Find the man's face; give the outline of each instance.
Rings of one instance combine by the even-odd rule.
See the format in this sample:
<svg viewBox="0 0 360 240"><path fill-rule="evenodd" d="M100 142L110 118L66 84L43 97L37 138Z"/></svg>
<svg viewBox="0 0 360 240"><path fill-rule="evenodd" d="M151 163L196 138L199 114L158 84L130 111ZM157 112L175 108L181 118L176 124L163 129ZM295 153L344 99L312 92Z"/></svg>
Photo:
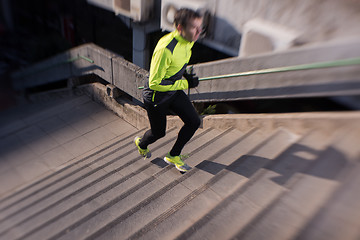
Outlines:
<svg viewBox="0 0 360 240"><path fill-rule="evenodd" d="M186 26L187 27L180 27L180 31L179 31L182 37L188 41L191 42L197 41L202 31L202 25L203 19L201 18L192 18L194 19L190 19L190 20Z"/></svg>

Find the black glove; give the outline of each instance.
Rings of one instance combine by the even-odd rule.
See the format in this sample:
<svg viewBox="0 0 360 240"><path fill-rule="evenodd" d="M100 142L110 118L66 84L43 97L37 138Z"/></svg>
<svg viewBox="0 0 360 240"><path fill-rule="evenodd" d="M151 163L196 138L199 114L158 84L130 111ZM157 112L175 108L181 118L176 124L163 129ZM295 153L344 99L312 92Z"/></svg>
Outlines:
<svg viewBox="0 0 360 240"><path fill-rule="evenodd" d="M183 75L188 82L189 88L194 88L198 86L199 84L199 78L195 75L197 74L191 73L187 73L186 71Z"/></svg>

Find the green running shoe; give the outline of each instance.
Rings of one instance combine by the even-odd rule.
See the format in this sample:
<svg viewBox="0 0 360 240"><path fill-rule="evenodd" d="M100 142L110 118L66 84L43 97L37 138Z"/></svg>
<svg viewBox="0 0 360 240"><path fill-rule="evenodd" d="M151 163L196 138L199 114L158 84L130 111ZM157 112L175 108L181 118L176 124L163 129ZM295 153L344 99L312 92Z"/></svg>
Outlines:
<svg viewBox="0 0 360 240"><path fill-rule="evenodd" d="M137 146L139 154L145 158L143 159L149 158L151 157L151 153L149 149L148 148L144 149L140 148L139 146L140 140L141 142L141 138L137 136L138 137L135 137L134 141L136 146Z"/></svg>
<svg viewBox="0 0 360 240"><path fill-rule="evenodd" d="M182 156L184 155L176 156L171 156L169 152L164 158L164 161L169 164L174 165L178 170L182 172L186 172L192 169L191 168L191 167L187 165L187 164L182 161L182 159L187 157L189 156Z"/></svg>

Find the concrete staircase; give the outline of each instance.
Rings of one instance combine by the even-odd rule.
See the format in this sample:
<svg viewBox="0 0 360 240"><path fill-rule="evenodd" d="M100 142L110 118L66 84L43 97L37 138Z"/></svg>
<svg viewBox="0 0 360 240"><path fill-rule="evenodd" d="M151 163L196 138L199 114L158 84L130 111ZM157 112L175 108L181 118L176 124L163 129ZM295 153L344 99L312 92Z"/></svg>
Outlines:
<svg viewBox="0 0 360 240"><path fill-rule="evenodd" d="M0 198L0 239L8 240L19 239L224 239L359 239L360 235L360 191L358 187L360 183L359 140L360 129L357 118L354 125L335 125L332 129L309 126L305 129L290 128L291 124L268 128L259 126L247 127L218 128L219 124L200 129L183 150L191 156L185 161L194 169L183 175L173 167L166 164L162 159L169 150L177 137L178 127L168 128L166 137L151 145L152 158L144 160L134 147L133 140L135 136L142 135L145 129L137 129L124 122L125 131L94 149L12 192ZM289 121L304 121L301 116L294 115ZM64 112L75 107L70 106L61 108Z"/></svg>

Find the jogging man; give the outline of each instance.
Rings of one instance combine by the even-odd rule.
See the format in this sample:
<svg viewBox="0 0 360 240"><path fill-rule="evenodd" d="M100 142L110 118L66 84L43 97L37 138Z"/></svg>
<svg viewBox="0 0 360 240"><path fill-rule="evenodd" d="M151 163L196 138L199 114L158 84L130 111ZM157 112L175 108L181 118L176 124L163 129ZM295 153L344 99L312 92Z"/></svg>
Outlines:
<svg viewBox="0 0 360 240"><path fill-rule="evenodd" d="M188 165L183 162L181 152L186 143L190 140L200 125L200 120L198 115L188 97L183 90L190 88L198 87L199 82L198 77L191 73L187 73L186 70L191 54L191 49L195 42L199 37L202 30L202 18L200 14L190 9L181 9L176 12L174 19L176 30L162 37L157 44L152 57L150 68L149 80L143 91L144 104L147 111L151 129L145 132L144 137L135 137L135 143L141 156L147 157L151 156L148 146L164 136L166 132L166 115L170 110L178 115L184 123L183 127L180 130L176 141L169 153L165 156L164 161L175 166L180 171L185 172L191 169ZM183 80L182 76L186 77Z"/></svg>

